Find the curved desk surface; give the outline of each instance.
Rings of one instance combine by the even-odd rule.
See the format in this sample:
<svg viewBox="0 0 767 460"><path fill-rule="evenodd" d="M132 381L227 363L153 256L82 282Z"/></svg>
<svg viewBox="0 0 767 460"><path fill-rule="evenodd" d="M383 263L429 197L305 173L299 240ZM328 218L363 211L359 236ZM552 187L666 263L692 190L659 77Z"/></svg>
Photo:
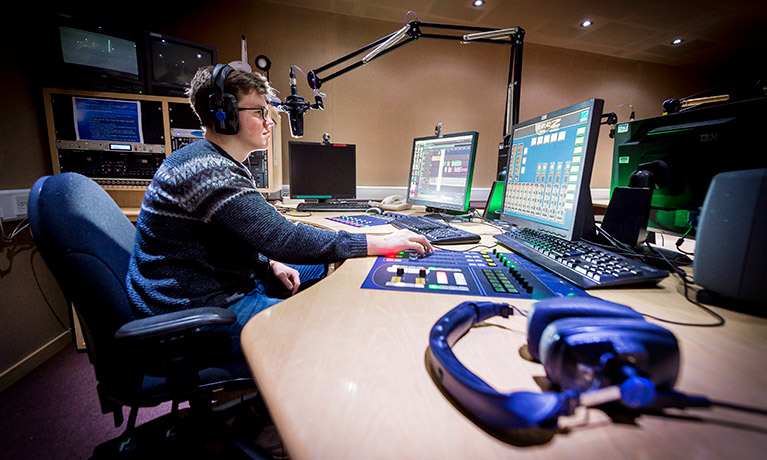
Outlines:
<svg viewBox="0 0 767 460"><path fill-rule="evenodd" d="M477 299L465 296L359 289L375 258L348 259L324 281L252 318L241 335L246 357L291 458L300 459L472 459L479 458L728 459L761 457L767 447L767 416L719 408L667 410L664 415L641 415L633 419L611 420L601 410L579 408L574 416L560 418L558 433L524 433L517 439L496 437L474 424L446 398L428 374L425 360L430 329L438 318L464 300ZM714 307L727 320L723 327L687 327L661 323L679 338L682 363L676 390L734 404L767 409L765 361L767 354L767 319ZM455 355L470 369L499 391L540 391L546 375L542 365L524 359L520 354L526 343L526 318L517 315L507 318L492 318L489 327L475 327L454 346ZM713 318L684 298L684 288L677 277L669 277L654 288L595 290L589 294L631 306L641 312L679 322L710 323ZM386 233L394 230L390 225L359 230L324 219L330 213L317 213L304 220L337 229ZM466 229L483 235L483 244L494 245L495 228L479 223L459 224ZM512 303L525 311L533 302L521 300Z"/></svg>

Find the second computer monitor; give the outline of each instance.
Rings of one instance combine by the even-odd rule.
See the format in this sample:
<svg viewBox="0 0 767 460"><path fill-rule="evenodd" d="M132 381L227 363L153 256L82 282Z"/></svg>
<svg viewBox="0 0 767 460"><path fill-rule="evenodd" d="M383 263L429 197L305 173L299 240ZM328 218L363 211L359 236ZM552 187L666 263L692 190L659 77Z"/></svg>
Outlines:
<svg viewBox="0 0 767 460"><path fill-rule="evenodd" d="M478 132L467 132L419 138L414 139L407 200L410 203L424 206L437 212L460 213L468 210L478 137Z"/></svg>
<svg viewBox="0 0 767 460"><path fill-rule="evenodd" d="M350 199L356 197L356 146L351 144L339 144L298 142L290 141L289 146L289 161L290 193L292 198L327 200L332 199Z"/></svg>
<svg viewBox="0 0 767 460"><path fill-rule="evenodd" d="M501 220L525 227L553 232L560 237L570 240L589 239L593 236L594 226L590 187L590 182L603 104L601 99L593 99L531 119L513 126L509 152L503 209Z"/></svg>

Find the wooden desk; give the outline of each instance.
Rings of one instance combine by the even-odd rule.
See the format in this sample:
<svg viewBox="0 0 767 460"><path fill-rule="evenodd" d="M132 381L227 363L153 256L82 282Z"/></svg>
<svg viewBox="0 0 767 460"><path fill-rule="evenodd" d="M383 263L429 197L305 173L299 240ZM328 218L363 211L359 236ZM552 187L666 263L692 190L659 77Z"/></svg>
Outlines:
<svg viewBox="0 0 767 460"><path fill-rule="evenodd" d="M613 422L599 409L579 409L574 416L560 419L561 432L544 442L527 446L518 441L501 441L476 426L449 402L429 376L425 362L429 331L438 318L468 297L450 295L392 292L359 288L373 264L374 258L348 259L328 279L256 316L246 325L242 337L246 357L292 459L470 459L485 458L604 459L752 459L762 457L767 446L767 417L723 409L668 410L669 416L642 415L632 422ZM728 321L724 327L710 328L663 325L674 332L680 341L682 364L677 390L750 407L767 408L765 361L767 354L767 319L715 308ZM526 319L520 316L490 319L491 327L476 327L456 344L453 351L464 364L499 391L541 391L535 379L546 376L542 365L522 359L519 352L526 342ZM593 295L629 305L638 311L677 321L707 323L713 319L683 298L683 287L677 278L667 278L657 288L596 290ZM483 242L492 246L495 230L482 224L466 224L462 227L483 235ZM352 228L334 223L317 213L309 220L335 228ZM527 309L533 301L514 301L519 308ZM373 227L379 233L393 228Z"/></svg>

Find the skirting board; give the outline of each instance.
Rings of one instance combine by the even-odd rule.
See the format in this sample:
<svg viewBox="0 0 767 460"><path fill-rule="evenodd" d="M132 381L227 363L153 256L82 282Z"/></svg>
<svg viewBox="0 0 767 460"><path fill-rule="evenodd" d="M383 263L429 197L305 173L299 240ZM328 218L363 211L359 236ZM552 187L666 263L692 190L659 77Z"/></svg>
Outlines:
<svg viewBox="0 0 767 460"><path fill-rule="evenodd" d="M72 344L71 331L67 330L33 352L0 374L0 393L9 387L66 346Z"/></svg>

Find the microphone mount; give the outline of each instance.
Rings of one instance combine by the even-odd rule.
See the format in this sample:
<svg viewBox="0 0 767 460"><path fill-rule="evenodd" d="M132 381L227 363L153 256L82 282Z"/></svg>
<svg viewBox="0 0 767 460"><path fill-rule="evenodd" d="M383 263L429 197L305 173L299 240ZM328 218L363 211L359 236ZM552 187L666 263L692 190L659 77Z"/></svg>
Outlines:
<svg viewBox="0 0 767 460"><path fill-rule="evenodd" d="M303 136L303 114L310 110L324 110L322 99L318 94L315 98L315 103L313 104L303 99L297 92L295 72L293 66L290 69L290 82L291 94L285 98L285 102L275 101L270 103L278 109L287 114L291 132L291 136L295 138L299 138Z"/></svg>
<svg viewBox="0 0 767 460"><path fill-rule="evenodd" d="M519 106L521 83L522 54L525 31L520 27L500 29L422 22L415 20L408 23L400 29L334 61L308 72L307 77L308 84L316 93L324 83L366 64L379 57L420 38L437 39L455 41L463 44L482 43L510 46L512 50L510 60L506 98L506 109L503 132L504 138L510 133L511 126L519 121ZM363 53L368 54L323 78L320 74L350 61ZM430 29L442 29L452 31L452 34L446 34L425 32Z"/></svg>

